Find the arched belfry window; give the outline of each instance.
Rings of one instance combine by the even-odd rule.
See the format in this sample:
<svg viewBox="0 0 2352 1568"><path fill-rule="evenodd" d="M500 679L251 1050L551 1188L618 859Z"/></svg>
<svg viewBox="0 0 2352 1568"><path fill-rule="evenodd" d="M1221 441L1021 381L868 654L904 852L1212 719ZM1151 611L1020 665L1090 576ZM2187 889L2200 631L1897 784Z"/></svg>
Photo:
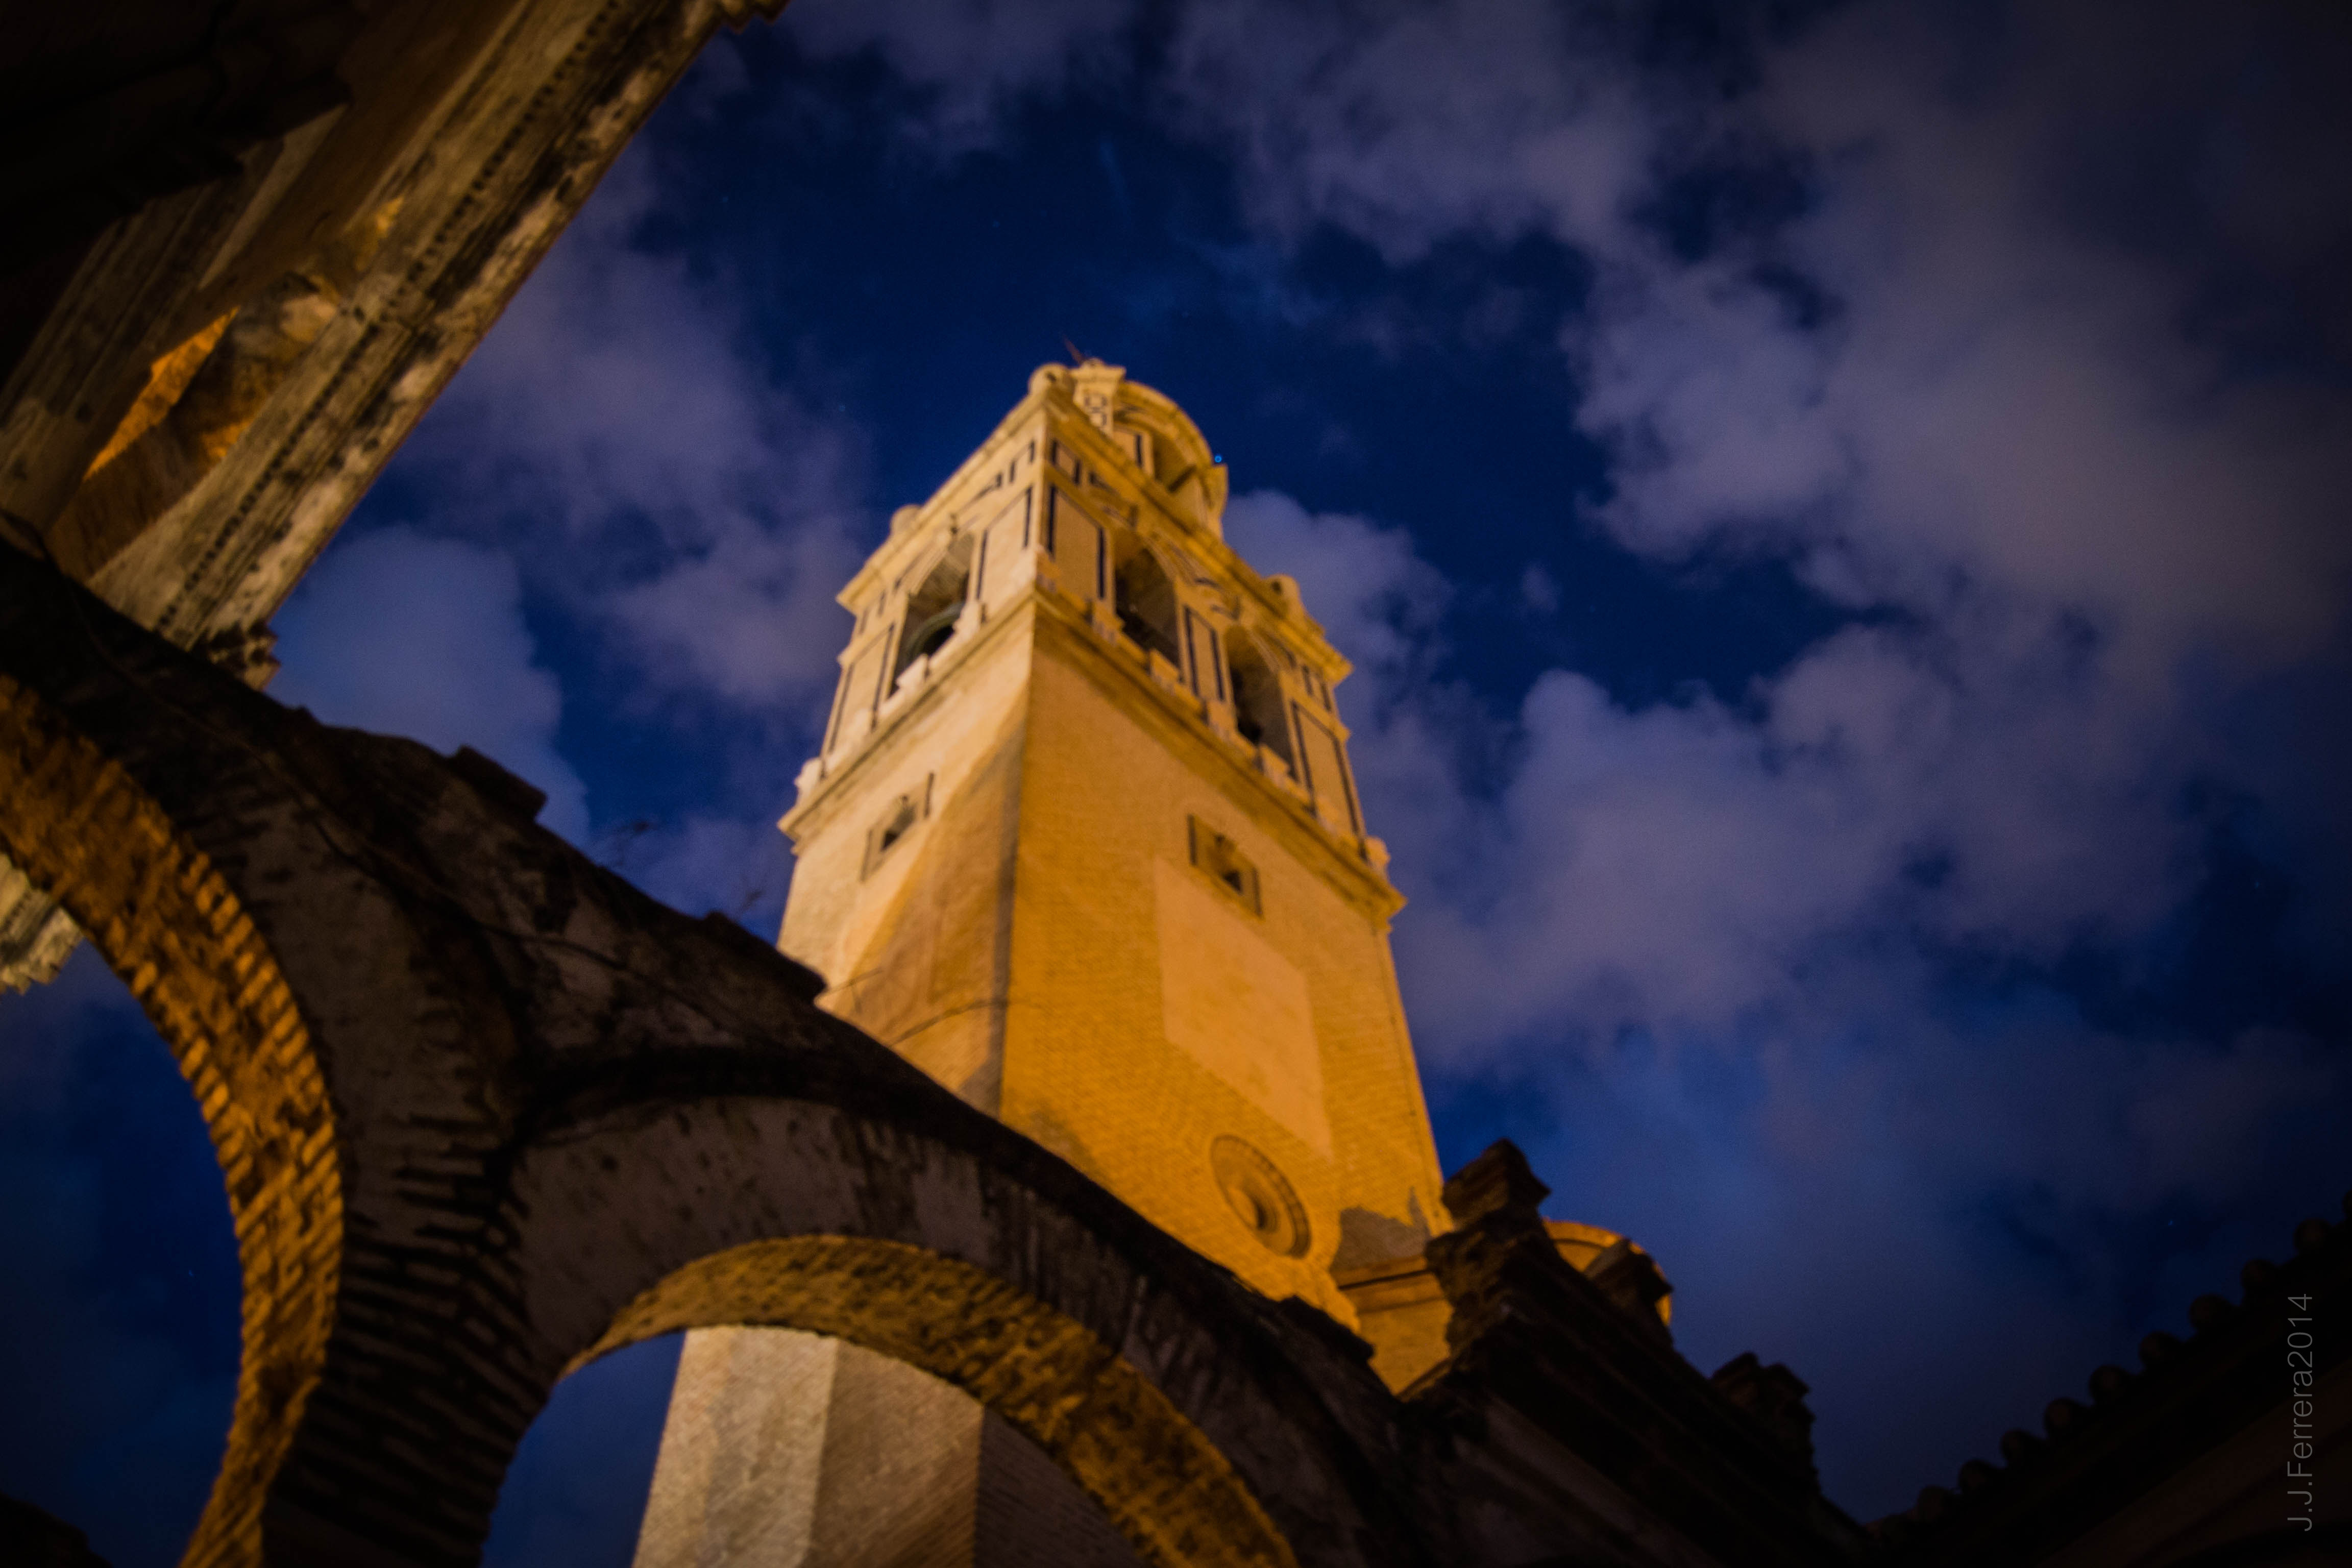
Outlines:
<svg viewBox="0 0 2352 1568"><path fill-rule="evenodd" d="M908 602L898 655L893 673L893 683L917 659L935 652L951 638L967 598L974 536L968 533L953 541Z"/></svg>
<svg viewBox="0 0 2352 1568"><path fill-rule="evenodd" d="M1172 582L1150 549L1137 547L1118 564L1115 579L1115 610L1122 630L1142 648L1158 652L1181 669L1183 662L1180 652L1178 604Z"/></svg>
<svg viewBox="0 0 2352 1568"><path fill-rule="evenodd" d="M1285 701L1277 677L1255 638L1235 627L1225 635L1225 656L1237 731L1246 739L1264 746L1295 767Z"/></svg>

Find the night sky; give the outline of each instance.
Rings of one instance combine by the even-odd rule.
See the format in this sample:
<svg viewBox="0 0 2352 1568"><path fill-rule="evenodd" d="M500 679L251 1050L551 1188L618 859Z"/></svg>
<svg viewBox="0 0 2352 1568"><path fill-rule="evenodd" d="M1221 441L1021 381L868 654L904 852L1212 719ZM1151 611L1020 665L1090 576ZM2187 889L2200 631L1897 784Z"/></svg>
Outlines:
<svg viewBox="0 0 2352 1568"><path fill-rule="evenodd" d="M1286 572L1358 672L1341 691L1368 816L1409 897L1394 947L1446 1167L1509 1135L1554 1189L1549 1212L1631 1233L1675 1282L1676 1343L1703 1372L1749 1348L1808 1380L1827 1490L1864 1520L1900 1508L2184 1311L2351 1184L2352 841L2352 23L2328 5L1321 4L798 0L781 25L722 37L622 160L281 614L279 698L334 721L483 749L549 790L547 823L668 901L775 928L791 869L775 822L823 718L847 621L831 599L903 504L926 498L1053 359L1096 354L1176 398L1229 465L1228 540L1262 572ZM73 1519L121 1568L174 1561L218 1459L236 1369L236 1268L217 1168L177 1070L120 985L86 950L58 984L0 1008L0 1489ZM563 1385L511 1474L488 1556L501 1565L626 1563L676 1350L656 1343Z"/></svg>

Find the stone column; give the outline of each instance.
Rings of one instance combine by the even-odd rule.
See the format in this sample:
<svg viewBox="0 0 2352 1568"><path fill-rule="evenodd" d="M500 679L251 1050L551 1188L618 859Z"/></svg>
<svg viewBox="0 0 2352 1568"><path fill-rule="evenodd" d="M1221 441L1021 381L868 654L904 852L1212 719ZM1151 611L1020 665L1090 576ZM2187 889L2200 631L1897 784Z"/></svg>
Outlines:
<svg viewBox="0 0 2352 1568"><path fill-rule="evenodd" d="M1136 1568L1139 1560L1091 1500L1030 1442L958 1390L907 1365L837 1340L778 1329L713 1328L688 1335L635 1561L635 1568L1000 1568L1046 1563L1078 1568Z"/></svg>

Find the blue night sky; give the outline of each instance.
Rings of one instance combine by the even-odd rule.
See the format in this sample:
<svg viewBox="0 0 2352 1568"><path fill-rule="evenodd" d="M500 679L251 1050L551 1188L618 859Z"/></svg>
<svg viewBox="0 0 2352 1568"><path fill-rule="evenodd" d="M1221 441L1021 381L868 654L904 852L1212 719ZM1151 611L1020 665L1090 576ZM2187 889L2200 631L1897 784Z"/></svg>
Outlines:
<svg viewBox="0 0 2352 1568"><path fill-rule="evenodd" d="M1808 1380L1829 1494L1864 1520L1898 1509L2186 1310L2347 1185L2352 623L2352 24L2322 5L1241 4L1239 0L798 0L780 25L722 37L621 161L280 615L279 697L339 722L484 749L550 791L547 823L667 900L774 929L791 870L774 824L824 716L847 621L831 600L901 504L925 498L1067 342L1175 396L1229 465L1228 539L1263 572L1287 572L1358 672L1342 690L1367 815L1409 897L1394 948L1447 1168L1507 1134L1555 1190L1549 1212L1631 1233L1675 1282L1676 1342L1704 1372L1750 1348ZM236 1370L236 1268L216 1166L169 1055L87 951L52 987L0 1003L1 1488L78 1521L121 1568L174 1561L218 1458ZM560 1389L511 1473L488 1556L499 1565L626 1563L676 1349L656 1343L591 1368Z"/></svg>

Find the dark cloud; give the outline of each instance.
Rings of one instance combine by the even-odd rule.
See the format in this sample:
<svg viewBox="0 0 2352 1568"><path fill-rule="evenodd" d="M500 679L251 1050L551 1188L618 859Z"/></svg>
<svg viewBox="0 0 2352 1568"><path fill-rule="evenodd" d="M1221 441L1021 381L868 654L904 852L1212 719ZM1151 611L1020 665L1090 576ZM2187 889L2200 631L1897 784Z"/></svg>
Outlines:
<svg viewBox="0 0 2352 1568"><path fill-rule="evenodd" d="M402 460L403 471L432 498L425 527L504 543L552 602L604 631L617 675L646 698L677 693L772 711L825 702L845 620L832 598L862 558L855 433L811 407L776 375L775 348L747 332L743 300L757 285L648 232L677 217L661 203L653 146L632 148L456 381Z"/></svg>

